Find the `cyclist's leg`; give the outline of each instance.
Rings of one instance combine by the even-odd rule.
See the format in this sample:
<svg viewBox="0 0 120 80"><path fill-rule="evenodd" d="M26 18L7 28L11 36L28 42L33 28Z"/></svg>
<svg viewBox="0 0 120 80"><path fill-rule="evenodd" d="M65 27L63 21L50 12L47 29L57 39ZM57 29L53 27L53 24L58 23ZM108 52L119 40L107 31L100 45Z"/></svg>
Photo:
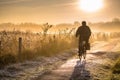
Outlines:
<svg viewBox="0 0 120 80"><path fill-rule="evenodd" d="M81 41L79 44L79 51L78 52L80 56L82 55L83 51Z"/></svg>
<svg viewBox="0 0 120 80"><path fill-rule="evenodd" d="M85 40L84 51L84 60L86 57L87 49L88 39Z"/></svg>
<svg viewBox="0 0 120 80"><path fill-rule="evenodd" d="M82 57L82 45L80 40L79 45L79 51L77 52L79 52L78 56L80 60L81 63Z"/></svg>

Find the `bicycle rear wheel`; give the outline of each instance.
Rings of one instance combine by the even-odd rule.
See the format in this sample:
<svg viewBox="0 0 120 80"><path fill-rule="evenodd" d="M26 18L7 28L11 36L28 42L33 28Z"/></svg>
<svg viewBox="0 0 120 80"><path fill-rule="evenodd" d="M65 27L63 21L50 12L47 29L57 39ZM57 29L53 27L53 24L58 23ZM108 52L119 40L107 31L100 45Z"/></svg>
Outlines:
<svg viewBox="0 0 120 80"><path fill-rule="evenodd" d="M82 58L82 54L79 53L78 57L79 57L81 63Z"/></svg>
<svg viewBox="0 0 120 80"><path fill-rule="evenodd" d="M84 59L86 59L86 53L85 51L83 55Z"/></svg>

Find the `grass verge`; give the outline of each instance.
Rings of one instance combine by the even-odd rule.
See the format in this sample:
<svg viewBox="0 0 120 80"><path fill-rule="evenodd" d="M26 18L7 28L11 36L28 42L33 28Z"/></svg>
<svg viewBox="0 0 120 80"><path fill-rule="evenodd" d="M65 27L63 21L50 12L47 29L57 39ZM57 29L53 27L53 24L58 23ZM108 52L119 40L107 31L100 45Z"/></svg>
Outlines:
<svg viewBox="0 0 120 80"><path fill-rule="evenodd" d="M112 79L110 80L120 80L120 57L119 57L112 69Z"/></svg>
<svg viewBox="0 0 120 80"><path fill-rule="evenodd" d="M117 61L117 62L113 68L113 74L120 74L120 57Z"/></svg>

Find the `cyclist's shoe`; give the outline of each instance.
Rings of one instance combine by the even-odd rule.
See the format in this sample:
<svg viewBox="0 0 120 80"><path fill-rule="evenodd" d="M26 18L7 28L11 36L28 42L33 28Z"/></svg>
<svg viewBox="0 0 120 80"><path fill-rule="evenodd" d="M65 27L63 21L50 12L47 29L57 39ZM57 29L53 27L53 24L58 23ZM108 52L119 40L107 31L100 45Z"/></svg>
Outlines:
<svg viewBox="0 0 120 80"><path fill-rule="evenodd" d="M80 51L77 52L80 53Z"/></svg>
<svg viewBox="0 0 120 80"><path fill-rule="evenodd" d="M81 53L79 53L78 56L81 56Z"/></svg>

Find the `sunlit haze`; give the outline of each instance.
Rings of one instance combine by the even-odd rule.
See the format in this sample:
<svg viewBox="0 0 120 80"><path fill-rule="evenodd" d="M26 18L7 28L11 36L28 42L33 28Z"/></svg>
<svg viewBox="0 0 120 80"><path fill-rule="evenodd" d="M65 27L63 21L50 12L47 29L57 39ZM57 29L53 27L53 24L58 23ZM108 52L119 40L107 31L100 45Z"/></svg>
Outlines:
<svg viewBox="0 0 120 80"><path fill-rule="evenodd" d="M94 12L102 8L103 6L103 0L80 0L80 7L83 11L90 12Z"/></svg>
<svg viewBox="0 0 120 80"><path fill-rule="evenodd" d="M27 22L36 23L45 23L47 22L51 24L66 23L74 23L74 21L81 21L85 20L89 22L103 22L110 21L114 18L120 18L120 9L119 11L120 4L120 0L0 0L0 23L5 23L9 22L14 23L23 23Z"/></svg>

